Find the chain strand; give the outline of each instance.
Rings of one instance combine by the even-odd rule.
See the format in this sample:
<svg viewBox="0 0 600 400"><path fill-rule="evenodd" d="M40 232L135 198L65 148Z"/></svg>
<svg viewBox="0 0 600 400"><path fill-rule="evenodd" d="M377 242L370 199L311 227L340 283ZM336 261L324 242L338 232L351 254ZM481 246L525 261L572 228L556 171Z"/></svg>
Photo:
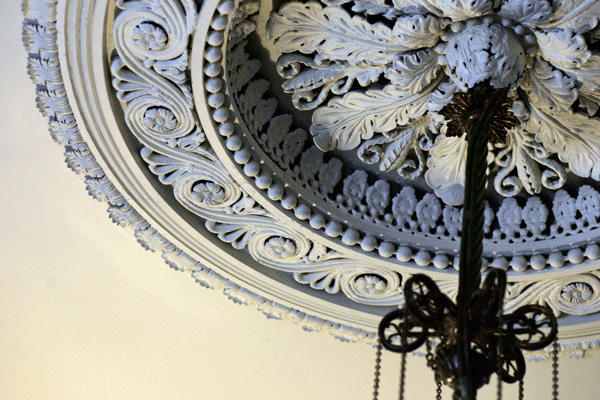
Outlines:
<svg viewBox="0 0 600 400"><path fill-rule="evenodd" d="M436 400L442 400L442 394L441 396L442 390L442 383L439 379L436 383L437 386L436 391Z"/></svg>
<svg viewBox="0 0 600 400"><path fill-rule="evenodd" d="M497 400L502 400L502 380L499 374L497 376Z"/></svg>
<svg viewBox="0 0 600 400"><path fill-rule="evenodd" d="M520 380L519 381L519 385L518 390L519 390L518 394L518 398L519 400L523 400L524 398L524 380L522 379Z"/></svg>
<svg viewBox="0 0 600 400"><path fill-rule="evenodd" d="M496 355L497 363L496 367L497 381L497 400L502 400L502 394L503 386L502 379L500 373L502 366L501 348L502 344L503 337L499 335L496 350ZM504 302L504 298L505 292L502 295L502 300L497 314L498 320L497 332L502 332L502 319Z"/></svg>
<svg viewBox="0 0 600 400"><path fill-rule="evenodd" d="M430 340L428 339L426 342L426 357L427 365L429 368L433 368L433 360L432 345Z"/></svg>
<svg viewBox="0 0 600 400"><path fill-rule="evenodd" d="M558 382L559 381L558 360L559 345L556 338L553 344L552 357L552 383L553 381L552 389L553 387L552 398L554 400L558 400L558 394L559 396L558 387L559 387Z"/></svg>
<svg viewBox="0 0 600 400"><path fill-rule="evenodd" d="M405 375L406 369L406 352L402 352L401 355L400 377L399 398L399 400L404 400Z"/></svg>
<svg viewBox="0 0 600 400"><path fill-rule="evenodd" d="M376 352L375 368L374 379L374 383L373 400L378 400L379 391L380 375L381 364L382 344L381 339L378 339L377 343Z"/></svg>

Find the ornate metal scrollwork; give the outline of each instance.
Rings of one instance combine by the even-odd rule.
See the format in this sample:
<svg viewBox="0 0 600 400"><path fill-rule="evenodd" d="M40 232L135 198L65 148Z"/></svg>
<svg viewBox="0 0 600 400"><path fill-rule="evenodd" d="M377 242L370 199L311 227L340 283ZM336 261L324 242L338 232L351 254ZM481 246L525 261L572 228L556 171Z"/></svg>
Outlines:
<svg viewBox="0 0 600 400"><path fill-rule="evenodd" d="M471 354L474 385L478 388L489 382L490 377L495 371L505 383L513 383L522 379L525 373L525 361L521 350L539 350L551 344L556 337L558 330L556 318L549 307L537 305L526 305L509 314L502 315L502 306L506 285L506 272L493 268L488 274L482 286L473 295L469 310L469 323L472 335ZM459 339L457 305L439 290L435 282L425 275L417 274L407 280L404 286L404 291L406 298L406 307L393 311L384 317L379 326L379 335L383 346L388 350L399 353L414 351L428 340L435 339L440 340L428 365L435 371L436 380L455 388L460 367L458 361L457 347Z"/></svg>

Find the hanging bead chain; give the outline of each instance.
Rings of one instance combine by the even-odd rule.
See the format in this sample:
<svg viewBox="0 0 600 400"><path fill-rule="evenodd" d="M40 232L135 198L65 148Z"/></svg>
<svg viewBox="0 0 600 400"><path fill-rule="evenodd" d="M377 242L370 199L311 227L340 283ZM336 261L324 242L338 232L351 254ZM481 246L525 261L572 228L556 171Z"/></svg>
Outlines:
<svg viewBox="0 0 600 400"><path fill-rule="evenodd" d="M524 398L524 382L522 378L521 380L519 380L518 394L518 398L519 400L523 400Z"/></svg>
<svg viewBox="0 0 600 400"><path fill-rule="evenodd" d="M552 398L554 400L558 400L558 393L559 395L558 389L559 385L558 384L559 379L558 374L558 354L560 345L556 339L553 344L552 355L552 383L553 381L552 389L553 387Z"/></svg>
<svg viewBox="0 0 600 400"><path fill-rule="evenodd" d="M502 368L501 353L501 346L503 337L499 335L498 339L496 353L497 351L497 368L496 372L497 376L497 400L502 400L502 380L500 376L501 366ZM503 313L503 302L502 300L498 314L498 332L502 332L502 319L501 317Z"/></svg>
<svg viewBox="0 0 600 400"><path fill-rule="evenodd" d="M427 339L426 344L426 357L427 365L429 368L433 368L433 357L431 341Z"/></svg>
<svg viewBox="0 0 600 400"><path fill-rule="evenodd" d="M502 400L502 380L498 374L497 377L497 400Z"/></svg>
<svg viewBox="0 0 600 400"><path fill-rule="evenodd" d="M406 352L401 352L400 374L399 391L399 400L404 400L405 373L406 369ZM407 336L406 327L404 324L401 329L401 344L404 345L407 343Z"/></svg>
<svg viewBox="0 0 600 400"><path fill-rule="evenodd" d="M374 383L373 400L378 400L379 388L380 378L381 360L382 348L382 344L381 339L378 339L377 343L376 352L375 370L374 377Z"/></svg>
<svg viewBox="0 0 600 400"><path fill-rule="evenodd" d="M400 377L399 396L399 400L404 400L405 375L406 367L406 352L402 352L401 355Z"/></svg>
<svg viewBox="0 0 600 400"><path fill-rule="evenodd" d="M426 354L427 366L431 368L433 368L433 359L434 357L432 351L432 345L430 340L426 340ZM441 394L442 392L442 384L441 380L436 380L436 400L442 400Z"/></svg>

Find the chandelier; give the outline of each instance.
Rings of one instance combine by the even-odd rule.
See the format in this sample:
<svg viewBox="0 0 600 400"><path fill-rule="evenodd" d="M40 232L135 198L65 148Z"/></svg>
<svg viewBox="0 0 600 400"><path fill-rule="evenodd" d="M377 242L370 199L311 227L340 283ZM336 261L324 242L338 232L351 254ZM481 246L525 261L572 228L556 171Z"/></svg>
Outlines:
<svg viewBox="0 0 600 400"><path fill-rule="evenodd" d="M423 274L412 275L404 284L405 306L386 315L380 323L375 378L375 400L378 394L380 356L382 346L391 351L402 354L400 399L403 395L406 353L416 350L426 343L427 365L434 371L438 398L441 398L441 385L445 384L454 389L454 400L474 400L478 389L489 382L492 374L498 375L498 396L501 397L501 382L520 383L520 399L523 394L523 380L525 373L525 360L521 350L539 350L553 343L554 378L553 399L558 397L557 342L558 323L550 307L538 305L524 305L508 315L502 313L506 284L506 271L491 268L480 288L483 244L484 202L488 141L500 140L505 129L510 127L511 119L507 98L508 88L494 89L487 85L481 85L446 107L445 113L455 134L466 133L468 142L466 170L464 213L460 252L459 285L456 304L442 292L431 278ZM465 100L469 100L480 99L479 103Z"/></svg>

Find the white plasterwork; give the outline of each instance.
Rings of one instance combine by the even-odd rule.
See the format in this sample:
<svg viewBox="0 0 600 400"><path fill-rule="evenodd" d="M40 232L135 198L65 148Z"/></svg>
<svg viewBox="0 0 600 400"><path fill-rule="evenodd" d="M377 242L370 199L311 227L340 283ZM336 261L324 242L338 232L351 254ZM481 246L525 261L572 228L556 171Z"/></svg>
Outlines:
<svg viewBox="0 0 600 400"><path fill-rule="evenodd" d="M523 190L530 194L562 188L566 181L566 168L578 176L599 180L600 155L597 134L600 123L596 117L599 83L598 56L587 47L595 42L594 31L600 17L600 8L597 3L582 1L554 1L554 9L546 0L526 1L502 1L494 8L490 0L478 2L413 0L385 7L383 2L370 1L346 7L348 1L289 2L271 14L266 33L280 53L278 67L284 80L283 89L291 95L295 106L301 110L314 109L310 131L317 146L323 150L361 150L369 141L377 145L377 157L361 158L366 164L378 163L381 171L396 170L403 177L407 177L402 164L407 153L422 151L417 140L406 138L425 123L430 134L443 136L447 129L445 119L436 114L452 97L438 94L441 87L445 93L466 91L479 83L488 82L495 87L510 87L516 113L521 123L511 133L509 142L495 149L490 169L498 172L495 188L502 196L515 196ZM451 205L462 204L459 188L464 179L461 169L465 155L456 156L457 142L438 139L428 155L425 180L443 201ZM380 15L380 22L370 23L370 15ZM504 160L509 152L509 164ZM554 154L563 162L557 163Z"/></svg>
<svg viewBox="0 0 600 400"><path fill-rule="evenodd" d="M204 286L222 289L234 302L253 304L270 317L291 320L309 330L327 330L341 339L372 341L382 306L402 304L401 281L420 269L432 274L450 297L456 294L456 250L460 232L461 207L443 204L436 195L409 185L400 187L389 179L351 166L342 153L324 154L318 148L361 145L360 159L380 163L381 171L397 171L410 180L434 169L430 154L441 151L443 123L437 113L461 84L471 84L440 65L439 37L448 32L469 34L468 26L483 27L497 23L480 19L464 27L451 26L446 17L468 20L487 8L453 9L443 16L413 16L409 19L428 34L411 31L405 21L370 29L364 19L326 42L306 42L315 49L282 57L278 66L294 105L331 99L318 118L336 122L345 110L379 109L379 115L366 115L347 136L311 144L314 129L305 129L281 108L261 62L245 46L257 32L258 2L206 2L199 16L194 2L162 0L157 8L143 2L119 2L114 25L115 54L109 63L114 85L85 96L89 102L70 108L64 94L83 93L104 79L102 70L87 64L82 72L69 62L66 88L62 81L51 5L42 2L31 8L26 36L31 74L38 87L40 108L48 116L56 139L66 147L71 168L87 176L88 189L97 199L109 202L111 217L119 224L133 226L142 245L161 252L170 266L188 271ZM594 163L585 157L570 161L544 144L543 136L556 147L571 123L581 138L596 121L578 112L569 123L549 115L549 106L568 103L568 94L552 97L552 103L533 102L533 96L547 98L553 85L568 88L576 73L557 76L550 49L545 49L548 60L543 57L527 68L529 95L517 102L525 128L513 132L494 158L498 187L519 192L519 183L531 193L560 189L552 196L511 197L489 206L486 213L487 266L511 269L509 309L527 303L547 303L557 315L592 316L600 310L598 277L593 261L600 257L600 247L589 240L600 219L600 196L594 187L584 184L577 191L561 189L565 165ZM402 38L404 48L395 50L386 68L363 68L367 60L390 57L361 52L360 47L340 48L339 39L350 36L364 38L375 34L381 43ZM63 41L69 50L61 57L78 57L71 44L113 24L90 11L90 2L63 2L64 22L75 21L77 13L88 13L96 23ZM280 271L292 278L294 285L261 274L260 267ZM531 15L543 15L543 35L559 25L540 8ZM296 91L303 72L305 80L316 82L312 93ZM526 79L520 73L497 76L498 84ZM124 114L114 113L110 102L100 99L116 95ZM103 42L90 40L91 54L104 56ZM332 8L328 21L344 20L348 12ZM349 64L326 62L324 56L341 53ZM315 81L312 70L329 71L324 83ZM372 87L378 78L397 82L378 90ZM85 144L74 119L86 121ZM144 147L138 155L127 148L136 139ZM519 16L521 25L534 29L529 14ZM518 13L518 5L508 1L504 14ZM370 312L353 309L352 302L373 307ZM310 3L309 13L332 7ZM398 17L397 8L389 7L382 14ZM429 48L414 52L419 39ZM158 178L153 181L142 170L147 168ZM524 169L530 172L526 182L521 180ZM585 327L583 336L598 335ZM102 114L107 122L88 118ZM578 332L576 323L565 332ZM415 90L407 94L406 84Z"/></svg>

